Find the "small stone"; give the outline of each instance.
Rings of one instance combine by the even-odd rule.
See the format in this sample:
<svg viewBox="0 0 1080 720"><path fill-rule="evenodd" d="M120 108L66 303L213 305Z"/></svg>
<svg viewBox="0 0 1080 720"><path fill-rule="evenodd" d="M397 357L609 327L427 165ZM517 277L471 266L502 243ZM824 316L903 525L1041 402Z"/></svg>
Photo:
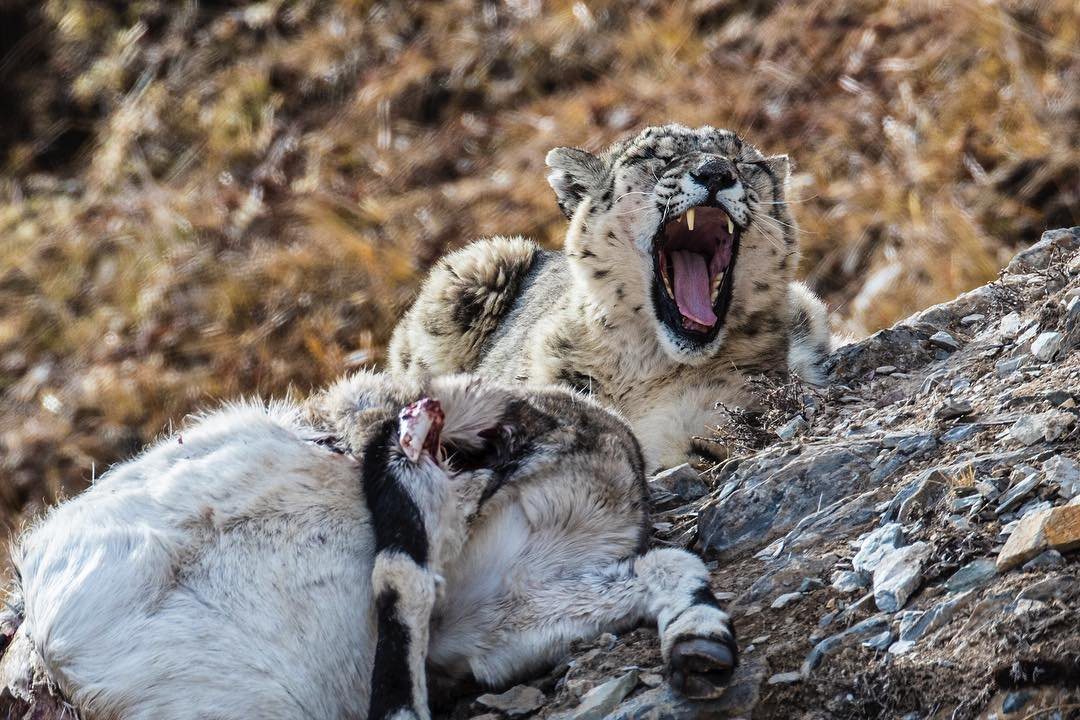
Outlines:
<svg viewBox="0 0 1080 720"><path fill-rule="evenodd" d="M1046 550L1022 566L1022 570L1027 571L1031 571L1039 569L1054 568L1060 567L1066 563L1063 556L1058 550Z"/></svg>
<svg viewBox="0 0 1080 720"><path fill-rule="evenodd" d="M638 672L635 668L620 677L606 682L590 690L583 696L579 705L560 717L570 720L600 720L608 715L638 684Z"/></svg>
<svg viewBox="0 0 1080 720"><path fill-rule="evenodd" d="M757 645L759 644L763 644L769 640L770 635L763 635L755 637L751 640L751 644Z"/></svg>
<svg viewBox="0 0 1080 720"><path fill-rule="evenodd" d="M1025 345L1035 338L1038 333L1039 327L1037 323L1033 323L1016 338L1015 343L1016 345L1021 346Z"/></svg>
<svg viewBox="0 0 1080 720"><path fill-rule="evenodd" d="M954 352L960 348L959 342L950 334L944 331L940 331L929 337L929 342L934 345L949 352Z"/></svg>
<svg viewBox="0 0 1080 720"><path fill-rule="evenodd" d="M880 375L891 375L897 371L897 367L892 365L883 365L875 368L875 374Z"/></svg>
<svg viewBox="0 0 1080 720"><path fill-rule="evenodd" d="M1019 506L1023 500L1041 484L1041 477L1036 473L1031 473L1026 477L1013 485L1002 497L1000 502L996 509L996 513L1000 515L1010 511Z"/></svg>
<svg viewBox="0 0 1080 720"><path fill-rule="evenodd" d="M1067 500L1080 495L1080 466L1072 459L1062 454L1058 454L1043 462L1042 467L1046 481L1049 485L1057 487L1060 495Z"/></svg>
<svg viewBox="0 0 1080 720"><path fill-rule="evenodd" d="M990 581L997 573L997 568L994 560L987 558L979 558L965 565L958 570L946 581L945 586L950 593L960 592L978 587Z"/></svg>
<svg viewBox="0 0 1080 720"><path fill-rule="evenodd" d="M771 609L782 609L802 599L803 594L799 592L792 592L781 595L775 599L771 605Z"/></svg>
<svg viewBox="0 0 1080 720"><path fill-rule="evenodd" d="M881 560L873 574L873 586L874 600L877 607L884 612L895 612L903 608L911 594L917 589L922 579L922 568L931 548L924 542L917 542L912 545L890 551Z"/></svg>
<svg viewBox="0 0 1080 720"><path fill-rule="evenodd" d="M831 587L841 593L848 594L860 591L869 586L869 581L865 574L857 572L843 570L833 573L831 580Z"/></svg>
<svg viewBox="0 0 1080 720"><path fill-rule="evenodd" d="M1062 597L1068 592L1072 590L1075 581L1072 577L1060 575L1053 575L1028 586L1018 594L1017 599L1040 600L1047 600Z"/></svg>
<svg viewBox="0 0 1080 720"><path fill-rule="evenodd" d="M787 441L791 440L799 434L809 428L809 424L801 414L793 417L776 431L781 440Z"/></svg>
<svg viewBox="0 0 1080 720"><path fill-rule="evenodd" d="M536 688L524 685L518 685L501 694L485 694L477 698L477 703L485 707L499 711L512 717L531 713L542 707L546 700L545 695Z"/></svg>
<svg viewBox="0 0 1080 720"><path fill-rule="evenodd" d="M904 431L885 435L881 441L882 447L889 449L897 448L900 443L913 437L915 437L915 433L908 431Z"/></svg>
<svg viewBox="0 0 1080 720"><path fill-rule="evenodd" d="M1008 693L1002 703L1002 712L1006 714L1012 714L1020 711L1027 705L1034 696L1032 692L1024 690L1014 691Z"/></svg>
<svg viewBox="0 0 1080 720"><path fill-rule="evenodd" d="M915 643L911 641L898 640L889 647L888 652L893 655L902 655L907 653L914 647Z"/></svg>
<svg viewBox="0 0 1080 720"><path fill-rule="evenodd" d="M819 579L814 577L807 577L802 580L798 589L798 592L806 594L825 587L825 583Z"/></svg>
<svg viewBox="0 0 1080 720"><path fill-rule="evenodd" d="M641 682L648 687L657 687L664 683L663 675L656 673L643 673L640 678Z"/></svg>
<svg viewBox="0 0 1080 720"><path fill-rule="evenodd" d="M1004 572L1033 558L1044 550L1052 549L1064 552L1080 547L1080 506L1067 505L1030 514L1019 521L998 556L997 565L999 571Z"/></svg>
<svg viewBox="0 0 1080 720"><path fill-rule="evenodd" d="M879 615L868 618L853 625L848 629L819 641L812 649L805 659L801 669L802 677L808 676L811 671L818 666L825 656L845 643L849 638L876 635L888 629L889 621L883 616Z"/></svg>
<svg viewBox="0 0 1080 720"><path fill-rule="evenodd" d="M1013 606L1013 614L1020 616L1037 613L1046 609L1046 603L1039 601L1027 599L1018 599Z"/></svg>
<svg viewBox="0 0 1080 720"><path fill-rule="evenodd" d="M1021 318L1019 314L1014 311L1002 317L999 326L999 332L1004 339L1011 340L1015 338L1019 334L1021 326Z"/></svg>
<svg viewBox="0 0 1080 720"><path fill-rule="evenodd" d="M897 514L897 519L903 523L909 522L926 512L940 501L947 488L945 475L938 470L934 470L924 475L916 487L901 504Z"/></svg>
<svg viewBox="0 0 1080 720"><path fill-rule="evenodd" d="M1044 426L1040 421L1040 416L1036 415L1026 415L1015 422L1009 431L1009 437L1017 442L1028 446L1043 440L1044 430Z"/></svg>
<svg viewBox="0 0 1080 720"><path fill-rule="evenodd" d="M973 423L969 423L954 426L940 436L941 443L955 443L962 442L974 436L978 431L978 426Z"/></svg>
<svg viewBox="0 0 1080 720"><path fill-rule="evenodd" d="M898 443L896 447L901 454L914 457L920 456L933 449L937 446L937 441L934 433L922 433L907 438Z"/></svg>
<svg viewBox="0 0 1080 720"><path fill-rule="evenodd" d="M790 672L778 673L771 676L767 682L768 685L787 684L801 682L803 678L802 674L797 671L792 671Z"/></svg>
<svg viewBox="0 0 1080 720"><path fill-rule="evenodd" d="M1010 438L1024 445L1030 445L1043 440L1050 442L1057 440L1069 432L1076 422L1076 417L1067 411L1049 411L1044 413L1025 415L1016 421L1009 431Z"/></svg>
<svg viewBox="0 0 1080 720"><path fill-rule="evenodd" d="M1064 338L1063 334L1058 332L1043 332L1032 343L1030 351L1033 356L1044 362L1051 361L1061 348Z"/></svg>
<svg viewBox="0 0 1080 720"><path fill-rule="evenodd" d="M893 642L894 638L893 634L891 630L885 630L879 634L871 637L861 643L863 647L882 651L888 649Z"/></svg>
<svg viewBox="0 0 1080 720"><path fill-rule="evenodd" d="M1003 359L997 362L995 366L996 372L999 378L1004 379L1018 370L1023 364L1025 360L1025 356L1018 356L1016 357Z"/></svg>
<svg viewBox="0 0 1080 720"><path fill-rule="evenodd" d="M659 473L649 480L650 489L658 489L671 494L682 500L689 502L701 498L709 492L709 487L701 477L700 473L688 464L685 463Z"/></svg>
<svg viewBox="0 0 1080 720"><path fill-rule="evenodd" d="M985 314L972 314L962 317L960 321L961 325L966 327L980 322L985 319Z"/></svg>
<svg viewBox="0 0 1080 720"><path fill-rule="evenodd" d="M961 417L970 414L972 410L972 403L966 400L947 399L942 405L937 408L935 414L939 419L946 420Z"/></svg>
<svg viewBox="0 0 1080 720"><path fill-rule="evenodd" d="M898 547L903 541L903 531L900 523L889 523L868 534L862 542L860 549L852 561L855 570L862 573L871 574L886 553Z"/></svg>

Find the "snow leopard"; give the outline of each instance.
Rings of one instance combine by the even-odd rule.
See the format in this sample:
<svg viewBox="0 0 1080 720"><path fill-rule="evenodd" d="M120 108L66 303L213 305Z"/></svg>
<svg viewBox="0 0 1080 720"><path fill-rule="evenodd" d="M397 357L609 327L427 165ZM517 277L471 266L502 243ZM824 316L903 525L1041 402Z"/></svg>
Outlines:
<svg viewBox="0 0 1080 720"><path fill-rule="evenodd" d="M442 377L417 385L363 371L342 380L306 404L242 402L200 417L99 478L90 489L52 509L14 543L15 587L0 611L0 716L51 720L231 719L428 720L430 684L503 688L563 659L573 642L647 622L655 626L670 685L687 698L717 697L731 676L738 658L733 628L711 587L702 559L682 548L649 548L648 496L640 447L623 419L560 388L534 389L466 376Z"/></svg>
<svg viewBox="0 0 1080 720"><path fill-rule="evenodd" d="M786 155L767 156L730 130L673 124L649 127L596 155L580 148L560 147L547 153L548 181L569 223L562 251L546 250L522 236L482 239L443 257L430 271L415 301L394 330L387 353L394 373L426 375L468 371L510 382L564 385L598 400L627 417L642 443L650 471L718 454L709 431L722 421L718 404L751 407L755 401L748 376L794 373L810 384L823 381L820 366L832 343L825 306L806 286L794 280L799 255L797 226L788 207L786 191L791 163Z"/></svg>

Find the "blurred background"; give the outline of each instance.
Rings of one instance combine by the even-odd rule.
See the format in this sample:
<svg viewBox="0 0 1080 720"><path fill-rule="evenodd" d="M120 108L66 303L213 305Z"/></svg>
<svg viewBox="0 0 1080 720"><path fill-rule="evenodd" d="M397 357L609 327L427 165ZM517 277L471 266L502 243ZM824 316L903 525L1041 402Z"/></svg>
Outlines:
<svg viewBox="0 0 1080 720"><path fill-rule="evenodd" d="M551 0L410 2L350 0L227 2L65 0L0 0L0 507L13 512L74 491L195 409L238 395L303 394L354 367L379 362L390 329L434 257L479 235L521 233L558 248L566 225L544 180L544 152L564 143L594 150L647 124L669 121L730 127L769 153L789 152L797 165L790 196L801 229L803 277L828 300L837 328L861 335L991 279L1011 254L1047 228L1080 224L1080 5L1075 0L887 2L844 0L797 2Z"/></svg>

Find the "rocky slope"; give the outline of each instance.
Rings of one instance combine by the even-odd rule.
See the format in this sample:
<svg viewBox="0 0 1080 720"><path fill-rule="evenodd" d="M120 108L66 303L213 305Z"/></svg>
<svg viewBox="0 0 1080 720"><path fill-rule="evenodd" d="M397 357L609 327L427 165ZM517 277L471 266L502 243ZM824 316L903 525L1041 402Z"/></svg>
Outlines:
<svg viewBox="0 0 1080 720"><path fill-rule="evenodd" d="M767 412L755 417L733 412L717 438L737 448L729 461L700 475L687 466L653 479L656 542L696 547L713 563L715 588L728 596L743 648L742 663L730 690L718 701L694 704L674 698L664 682L653 630L641 629L579 648L549 675L505 694L463 699L447 712L454 717L653 718L730 717L781 718L1001 718L1068 717L1080 706L1080 552L1080 482L1080 228L1047 232L1040 242L1016 256L997 280L839 350L827 361L832 384L824 391L761 384Z"/></svg>

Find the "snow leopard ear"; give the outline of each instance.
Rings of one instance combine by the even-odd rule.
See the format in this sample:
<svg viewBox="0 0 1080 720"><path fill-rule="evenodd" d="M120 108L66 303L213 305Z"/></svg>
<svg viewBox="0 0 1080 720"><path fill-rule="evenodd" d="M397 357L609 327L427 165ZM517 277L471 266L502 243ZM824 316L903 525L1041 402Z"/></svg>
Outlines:
<svg viewBox="0 0 1080 720"><path fill-rule="evenodd" d="M561 147L551 150L546 157L546 163L551 170L546 178L556 194L557 203L567 218L571 218L583 198L587 196L597 188L604 173L603 163L600 159L588 152L577 148Z"/></svg>
<svg viewBox="0 0 1080 720"><path fill-rule="evenodd" d="M788 155L776 155L765 158L764 164L766 165L771 173L780 183L782 187L786 188L787 183L789 176L791 165Z"/></svg>

